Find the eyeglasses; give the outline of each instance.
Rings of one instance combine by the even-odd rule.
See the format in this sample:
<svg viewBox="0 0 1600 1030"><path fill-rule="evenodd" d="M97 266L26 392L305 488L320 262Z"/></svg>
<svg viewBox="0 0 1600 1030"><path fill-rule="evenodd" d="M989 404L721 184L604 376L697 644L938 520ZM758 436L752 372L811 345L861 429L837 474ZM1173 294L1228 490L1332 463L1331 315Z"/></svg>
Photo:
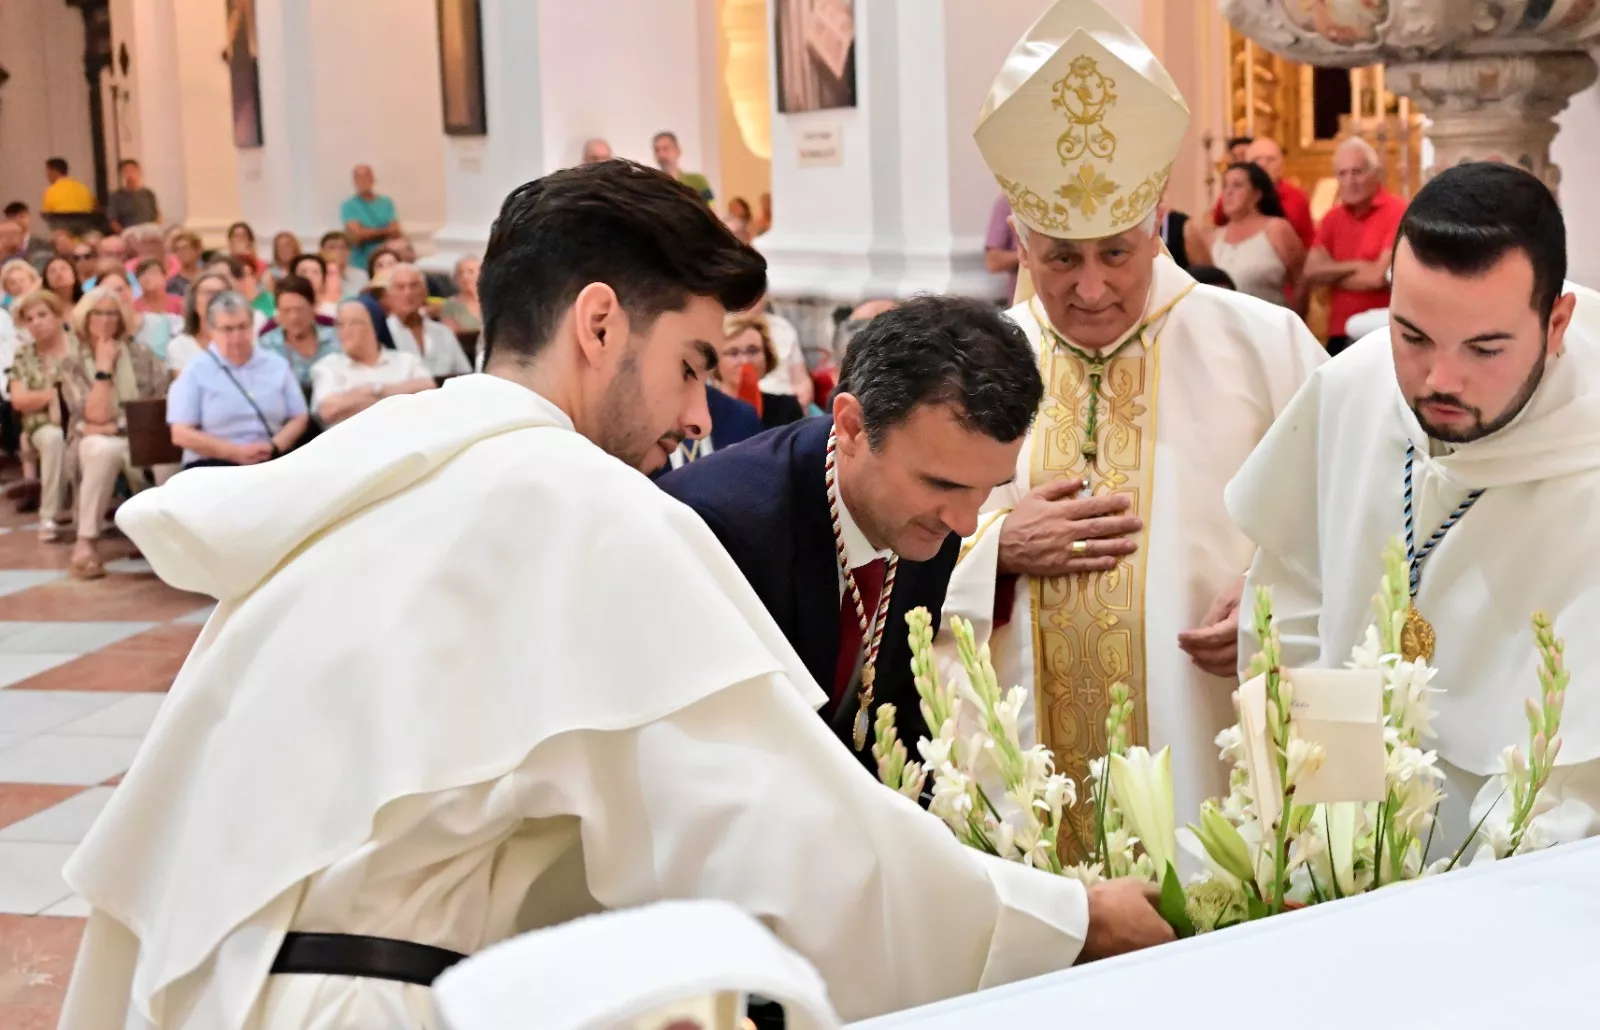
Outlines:
<svg viewBox="0 0 1600 1030"><path fill-rule="evenodd" d="M763 356L764 348L759 345L751 345L741 348L734 348L724 349L720 352L723 357L731 359L742 358L757 358Z"/></svg>
<svg viewBox="0 0 1600 1030"><path fill-rule="evenodd" d="M120 311L113 309L108 310L102 309L91 309L89 314L93 316L120 317Z"/></svg>
<svg viewBox="0 0 1600 1030"><path fill-rule="evenodd" d="M91 259L95 256L92 251L86 251L82 252L74 252L72 256L74 260L81 261Z"/></svg>

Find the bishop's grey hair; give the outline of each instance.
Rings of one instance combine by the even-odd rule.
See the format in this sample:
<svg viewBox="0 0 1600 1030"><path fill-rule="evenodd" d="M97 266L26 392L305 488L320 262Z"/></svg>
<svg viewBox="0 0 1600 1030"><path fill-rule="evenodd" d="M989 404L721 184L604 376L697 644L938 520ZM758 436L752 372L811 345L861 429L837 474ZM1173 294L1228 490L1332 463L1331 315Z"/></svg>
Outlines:
<svg viewBox="0 0 1600 1030"><path fill-rule="evenodd" d="M213 296L206 308L206 322L213 327L219 314L232 314L242 311L251 311L250 303L242 294L233 290L224 290Z"/></svg>

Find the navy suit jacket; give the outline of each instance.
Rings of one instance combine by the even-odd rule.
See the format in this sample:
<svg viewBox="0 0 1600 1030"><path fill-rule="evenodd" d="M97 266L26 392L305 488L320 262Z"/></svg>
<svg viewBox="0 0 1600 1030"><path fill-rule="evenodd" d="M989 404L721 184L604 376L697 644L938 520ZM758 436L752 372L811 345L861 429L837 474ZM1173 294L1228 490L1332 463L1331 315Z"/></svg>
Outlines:
<svg viewBox="0 0 1600 1030"><path fill-rule="evenodd" d="M761 418L750 404L726 394L714 386L708 384L706 388L708 408L711 419L711 441L716 452L753 437L762 431Z"/></svg>
<svg viewBox="0 0 1600 1030"><path fill-rule="evenodd" d="M661 488L699 513L735 561L824 693L832 693L839 646L838 561L823 470L831 419L821 415L764 433L730 449L717 451L660 479ZM919 606L929 608L936 628L961 541L952 533L937 556L926 562L900 561L877 665L874 710L884 701L896 704L899 732L914 757L916 740L927 734L911 672L906 613ZM847 692L832 721L835 732L852 748L851 729L859 705L856 693ZM857 755L874 771L869 735L869 745Z"/></svg>

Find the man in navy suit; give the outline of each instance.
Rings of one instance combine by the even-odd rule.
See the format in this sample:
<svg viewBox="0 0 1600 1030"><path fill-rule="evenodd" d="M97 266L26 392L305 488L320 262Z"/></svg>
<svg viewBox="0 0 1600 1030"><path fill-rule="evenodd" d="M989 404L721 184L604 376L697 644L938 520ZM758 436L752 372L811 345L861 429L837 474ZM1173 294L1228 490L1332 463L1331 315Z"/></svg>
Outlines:
<svg viewBox="0 0 1600 1030"><path fill-rule="evenodd" d="M900 735L910 748L926 733L911 673L905 614L926 606L937 622L962 537L975 531L979 511L991 489L1012 479L1017 455L1044 391L1035 356L1023 332L988 305L954 298L924 296L878 316L855 336L845 358L830 417L812 418L762 434L731 450L720 450L663 477L661 487L698 512L732 556L829 699L821 714L870 769L874 763L860 736L884 701L897 704ZM837 475L831 488L827 471L831 450Z"/></svg>

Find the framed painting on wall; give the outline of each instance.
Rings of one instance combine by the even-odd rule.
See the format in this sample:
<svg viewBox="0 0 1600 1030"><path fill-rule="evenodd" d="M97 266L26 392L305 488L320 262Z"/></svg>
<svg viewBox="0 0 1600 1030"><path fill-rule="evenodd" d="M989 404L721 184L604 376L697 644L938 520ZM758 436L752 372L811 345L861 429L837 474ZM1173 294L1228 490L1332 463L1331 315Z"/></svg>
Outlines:
<svg viewBox="0 0 1600 1030"><path fill-rule="evenodd" d="M228 66L230 80L234 143L237 148L258 148L263 146L263 135L258 62L258 47L254 0L226 0L226 36L223 57Z"/></svg>
<svg viewBox="0 0 1600 1030"><path fill-rule="evenodd" d="M855 47L855 0L774 0L776 64L779 112L786 114L857 106Z"/></svg>
<svg viewBox="0 0 1600 1030"><path fill-rule="evenodd" d="M436 0L439 35L443 124L446 135L478 136L487 134L487 126L482 50L480 6L478 0Z"/></svg>

